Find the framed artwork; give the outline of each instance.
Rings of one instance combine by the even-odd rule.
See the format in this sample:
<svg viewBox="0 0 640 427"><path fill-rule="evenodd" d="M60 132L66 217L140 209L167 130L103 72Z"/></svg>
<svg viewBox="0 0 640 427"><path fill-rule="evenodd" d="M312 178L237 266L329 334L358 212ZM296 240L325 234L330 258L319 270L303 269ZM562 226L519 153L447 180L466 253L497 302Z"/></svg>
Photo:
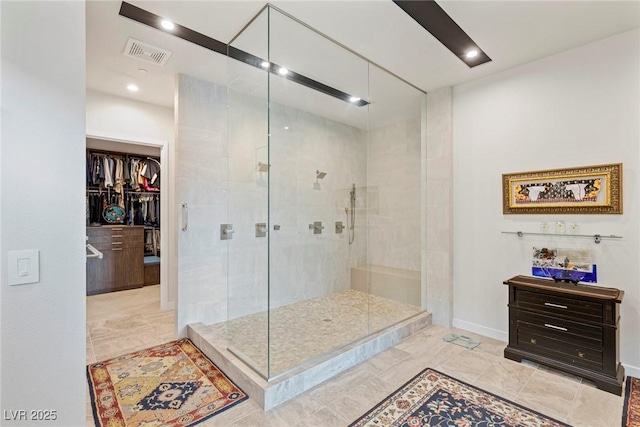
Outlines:
<svg viewBox="0 0 640 427"><path fill-rule="evenodd" d="M623 214L622 185L622 163L579 167L566 169L559 169L502 174L503 197L503 214Z"/></svg>

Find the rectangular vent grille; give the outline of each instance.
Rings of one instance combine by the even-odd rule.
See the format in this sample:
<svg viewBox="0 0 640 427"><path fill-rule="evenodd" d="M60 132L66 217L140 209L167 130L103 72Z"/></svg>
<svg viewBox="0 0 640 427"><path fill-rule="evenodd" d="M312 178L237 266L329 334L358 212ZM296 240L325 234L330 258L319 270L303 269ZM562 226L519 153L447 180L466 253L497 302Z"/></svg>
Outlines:
<svg viewBox="0 0 640 427"><path fill-rule="evenodd" d="M165 65L172 53L173 52L157 47L153 46L135 39L129 37L123 53L127 56L138 59L161 66Z"/></svg>

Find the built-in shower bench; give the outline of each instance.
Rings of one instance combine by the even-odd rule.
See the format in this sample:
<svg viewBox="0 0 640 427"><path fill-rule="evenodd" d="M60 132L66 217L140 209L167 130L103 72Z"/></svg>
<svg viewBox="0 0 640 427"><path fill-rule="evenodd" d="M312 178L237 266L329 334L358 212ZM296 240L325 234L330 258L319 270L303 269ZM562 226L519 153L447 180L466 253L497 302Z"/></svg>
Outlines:
<svg viewBox="0 0 640 427"><path fill-rule="evenodd" d="M421 303L421 275L420 271L390 267L372 264L366 264L351 268L351 276L350 281L352 289L413 305Z"/></svg>

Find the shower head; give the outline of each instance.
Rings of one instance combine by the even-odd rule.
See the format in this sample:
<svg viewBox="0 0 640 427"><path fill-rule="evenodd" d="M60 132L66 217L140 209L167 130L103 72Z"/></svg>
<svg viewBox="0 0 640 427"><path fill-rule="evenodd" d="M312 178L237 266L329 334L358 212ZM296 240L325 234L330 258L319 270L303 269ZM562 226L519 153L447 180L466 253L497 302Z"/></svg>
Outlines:
<svg viewBox="0 0 640 427"><path fill-rule="evenodd" d="M316 178L318 179L322 179L326 176L326 172L322 172L318 170L316 172Z"/></svg>
<svg viewBox="0 0 640 427"><path fill-rule="evenodd" d="M258 171L261 172L268 172L268 167L269 165L265 163L259 162L258 163Z"/></svg>

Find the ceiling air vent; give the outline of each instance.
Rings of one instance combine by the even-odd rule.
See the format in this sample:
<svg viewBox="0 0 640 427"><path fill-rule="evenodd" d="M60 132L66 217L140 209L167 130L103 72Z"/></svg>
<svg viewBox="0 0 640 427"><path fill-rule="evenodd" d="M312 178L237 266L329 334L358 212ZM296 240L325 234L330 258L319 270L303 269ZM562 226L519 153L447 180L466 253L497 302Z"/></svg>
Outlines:
<svg viewBox="0 0 640 427"><path fill-rule="evenodd" d="M157 47L153 46L135 39L129 38L124 50L124 55L142 60L161 66L165 65L172 53L173 52Z"/></svg>

